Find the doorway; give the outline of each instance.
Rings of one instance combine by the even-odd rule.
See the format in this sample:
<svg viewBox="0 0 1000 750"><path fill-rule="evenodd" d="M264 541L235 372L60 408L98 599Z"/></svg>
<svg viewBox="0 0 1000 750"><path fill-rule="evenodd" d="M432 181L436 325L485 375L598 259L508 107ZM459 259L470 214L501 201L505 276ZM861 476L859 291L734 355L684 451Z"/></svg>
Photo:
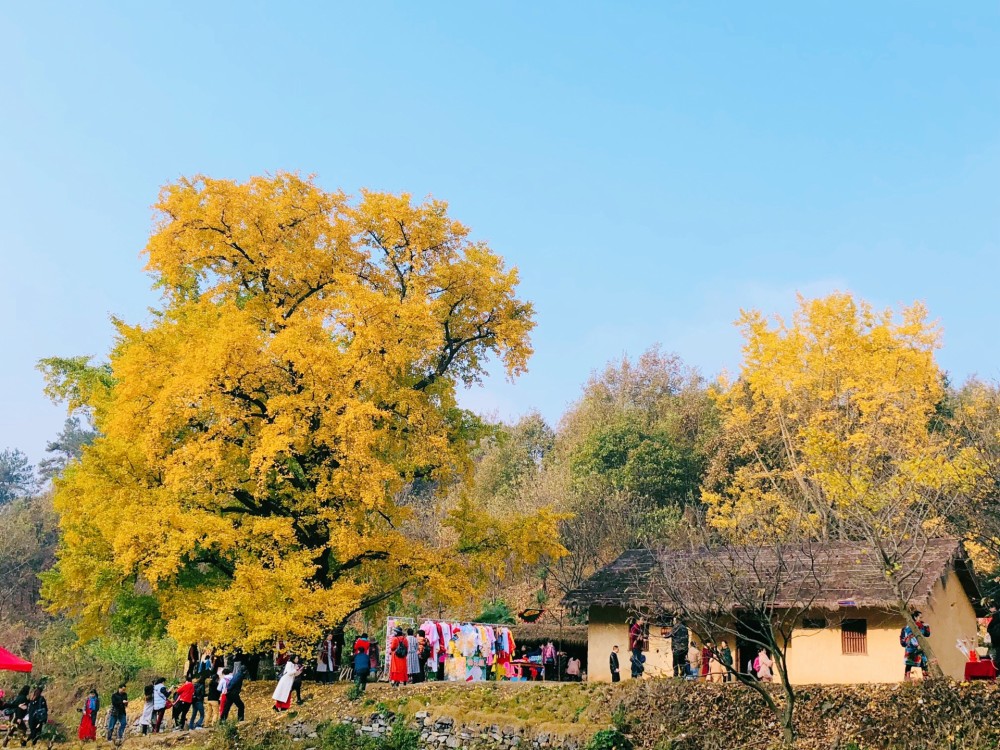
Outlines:
<svg viewBox="0 0 1000 750"><path fill-rule="evenodd" d="M752 617L740 617L737 621L737 641L736 646L737 660L736 667L740 672L754 674L752 665L761 649L761 644L769 641L765 627L759 619Z"/></svg>

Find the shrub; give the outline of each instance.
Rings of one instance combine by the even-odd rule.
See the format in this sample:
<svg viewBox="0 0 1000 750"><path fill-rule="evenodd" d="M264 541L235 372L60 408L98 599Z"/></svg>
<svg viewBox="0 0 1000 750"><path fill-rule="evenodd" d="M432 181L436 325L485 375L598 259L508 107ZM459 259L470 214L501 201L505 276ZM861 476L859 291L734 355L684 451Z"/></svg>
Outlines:
<svg viewBox="0 0 1000 750"><path fill-rule="evenodd" d="M418 731L407 726L404 720L401 719L395 722L390 733L384 740L382 744L384 750L419 750L419 741L420 735Z"/></svg>
<svg viewBox="0 0 1000 750"><path fill-rule="evenodd" d="M109 666L116 680L127 682L134 681L139 672L152 666L152 662L145 648L146 644L137 639L122 639L111 637L99 639L87 645L86 649L95 663Z"/></svg>
<svg viewBox="0 0 1000 750"><path fill-rule="evenodd" d="M267 729L261 732L256 732L253 724L245 724L241 726L235 722L226 720L219 722L209 745L210 750L287 750L291 744L291 740L286 732L276 728Z"/></svg>
<svg viewBox="0 0 1000 750"><path fill-rule="evenodd" d="M241 736L240 750L287 750L291 744L291 740L287 733L279 729L273 728L267 730L262 733L257 735Z"/></svg>
<svg viewBox="0 0 1000 750"><path fill-rule="evenodd" d="M321 750L382 750L382 743L370 737L364 737L356 735L354 726L349 724L336 723L324 726L322 730L318 731Z"/></svg>
<svg viewBox="0 0 1000 750"><path fill-rule="evenodd" d="M612 727L620 733L625 733L629 731L630 724L627 710L624 703L620 703L611 711L611 721Z"/></svg>
<svg viewBox="0 0 1000 750"><path fill-rule="evenodd" d="M354 747L356 743L356 739L355 731L352 725L348 724L329 724L321 728L317 727L322 750L347 750Z"/></svg>
<svg viewBox="0 0 1000 750"><path fill-rule="evenodd" d="M216 730L213 734L211 745L212 750L236 750L239 744L239 732L236 722L225 720L227 721L219 721L216 726Z"/></svg>
<svg viewBox="0 0 1000 750"><path fill-rule="evenodd" d="M628 738L617 729L605 729L596 733L587 744L587 750L633 750L633 744Z"/></svg>
<svg viewBox="0 0 1000 750"><path fill-rule="evenodd" d="M360 690L360 686L356 683L354 683L347 689L346 694L346 698L351 701L356 701L364 696L364 692Z"/></svg>
<svg viewBox="0 0 1000 750"><path fill-rule="evenodd" d="M508 603L502 599L499 598L485 603L483 610L478 619L480 622L484 622L502 624L513 624L516 622L513 611Z"/></svg>

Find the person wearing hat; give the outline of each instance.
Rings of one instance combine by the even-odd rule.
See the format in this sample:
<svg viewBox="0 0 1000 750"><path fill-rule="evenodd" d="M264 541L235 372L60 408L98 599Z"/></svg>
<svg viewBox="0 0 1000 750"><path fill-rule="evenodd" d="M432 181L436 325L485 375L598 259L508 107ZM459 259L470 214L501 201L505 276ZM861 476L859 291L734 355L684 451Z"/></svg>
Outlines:
<svg viewBox="0 0 1000 750"><path fill-rule="evenodd" d="M392 638L389 645L390 655L390 669L389 680L391 685L394 686L406 684L408 676L407 658L409 653L409 646L407 638L404 634L402 628L396 627Z"/></svg>
<svg viewBox="0 0 1000 750"><path fill-rule="evenodd" d="M928 664L926 655L920 645L917 632L925 638L930 636L930 627L921 620L922 613L918 610L912 611L912 617L916 627L916 631L908 624L901 629L899 638L900 644L904 649L904 679L908 681L912 679L911 671L914 666L921 669L922 677L926 677Z"/></svg>

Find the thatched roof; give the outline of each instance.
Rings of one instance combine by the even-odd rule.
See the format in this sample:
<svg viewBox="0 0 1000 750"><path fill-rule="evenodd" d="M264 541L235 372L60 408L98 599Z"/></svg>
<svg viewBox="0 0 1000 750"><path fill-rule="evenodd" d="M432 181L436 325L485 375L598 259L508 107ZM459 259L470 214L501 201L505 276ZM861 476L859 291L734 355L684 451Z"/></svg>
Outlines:
<svg viewBox="0 0 1000 750"><path fill-rule="evenodd" d="M552 642L556 644L561 643L570 645L585 646L587 642L587 625L569 625L565 624L561 626L557 623L547 623L517 624L510 627L516 643L534 644Z"/></svg>
<svg viewBox="0 0 1000 750"><path fill-rule="evenodd" d="M696 598L705 590L705 577L741 575L749 584L777 582L770 599L775 607L790 607L802 602L804 593L816 608L834 610L849 607L892 608L897 600L889 583L873 561L873 552L867 544L852 542L831 542L792 548L734 548L724 551L681 551L642 549L628 550L565 597L566 603L581 606L597 605L661 609L670 604L671 592L686 591ZM904 568L911 567L917 571L908 581L911 606L926 606L936 581L955 569L969 598L977 607L981 595L960 541L953 539L933 539L920 549L911 549L903 555ZM796 573L809 570L808 578ZM665 586L664 579L669 573L670 583Z"/></svg>

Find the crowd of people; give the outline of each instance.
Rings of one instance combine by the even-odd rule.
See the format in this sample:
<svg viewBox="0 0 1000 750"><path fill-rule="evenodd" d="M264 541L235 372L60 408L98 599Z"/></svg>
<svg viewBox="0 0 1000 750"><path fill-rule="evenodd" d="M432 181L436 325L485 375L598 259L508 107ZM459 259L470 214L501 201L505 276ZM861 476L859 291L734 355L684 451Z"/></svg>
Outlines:
<svg viewBox="0 0 1000 750"><path fill-rule="evenodd" d="M141 699L129 699L127 683L120 684L110 695L103 726L99 716L103 704L96 688L89 691L79 709L81 716L77 734L81 741L95 741L99 732L109 741L123 738L131 722L136 732L142 735L185 729L191 731L206 728L235 714L236 721L243 721L246 708L241 696L243 685L257 666L239 650L228 655L192 644L188 652L183 678L170 684L165 677L157 677L143 687ZM349 657L342 641L327 633L316 650L314 664L309 664L279 641L274 647L274 664L278 681L272 696L276 713L289 710L293 701L302 704L301 686L310 665L318 682L332 682L346 666L358 691L365 692L368 682L382 676L382 657L378 641L364 632L351 644ZM396 629L390 642L387 677L392 686L421 683L428 679L445 680L444 662L431 659L434 652L424 630ZM48 720L48 707L41 687L25 686L9 701L0 690L0 710L6 713L15 729L28 741L37 740ZM551 642L532 650L522 645L513 660L540 667L524 679L542 679L542 675L557 675L559 654ZM563 674L569 681L580 681L583 677L580 659L570 657Z"/></svg>
<svg viewBox="0 0 1000 750"><path fill-rule="evenodd" d="M733 651L726 640L720 640L718 644L705 640L700 647L683 622L675 622L665 635L671 640L673 677L712 682L731 682L737 672L764 682L773 682L775 665L771 650L760 645L755 648L756 655L748 659L746 664L735 664ZM904 651L904 680L912 680L912 670L917 668L925 675L928 668L927 657L921 645L919 636L930 637L930 626L923 620L920 610L915 610L911 612L916 627L905 625L900 631L899 642ZM641 678L645 671L646 656L643 652L647 642L647 627L644 618L637 618L629 629L630 669L632 679ZM609 663L612 682L619 682L621 678L619 647L615 644L609 658ZM1000 616L995 607L987 631L991 640L1000 646ZM998 654L998 648L992 647L993 654Z"/></svg>
<svg viewBox="0 0 1000 750"><path fill-rule="evenodd" d="M298 655L288 654L283 643L279 643L276 650L275 667L281 672L274 692L272 696L275 712L283 712L291 707L292 694L294 693L298 704L302 704L301 687L306 667ZM367 633L363 633L353 643L350 664L355 684L360 692L365 692L369 677L373 674L377 676L380 668L378 643L370 639ZM341 653L330 634L321 644L317 660L317 678L322 682L332 681L341 661Z"/></svg>
<svg viewBox="0 0 1000 750"><path fill-rule="evenodd" d="M41 685L36 686L24 685L14 697L8 700L5 695L4 691L0 690L0 711L5 714L10 724L7 737L20 735L23 743L28 742L36 744L48 722L48 705Z"/></svg>
<svg viewBox="0 0 1000 750"><path fill-rule="evenodd" d="M245 714L245 706L241 694L246 677L246 669L242 661L229 662L220 654L214 657L210 650L199 656L193 645L194 659L190 651L184 678L169 686L165 677L159 677L144 686L141 706L134 721L137 732L143 735L183 729L196 730L205 728L220 720L227 720L234 708L238 720L243 721ZM104 733L107 740L122 739L128 726L129 715L132 711L126 682L122 684L111 694ZM95 688L89 692L82 705L78 736L81 741L96 740L101 702Z"/></svg>
<svg viewBox="0 0 1000 750"><path fill-rule="evenodd" d="M244 720L245 706L241 694L247 675L247 659L239 650L228 656L192 645L188 653L184 678L169 686L162 676L143 687L141 707L134 722L139 734L153 734L173 729L198 730L228 719L234 710L237 721ZM737 664L727 640L698 642L682 622L675 622L667 634L671 641L673 675L678 678L730 683L737 672L765 682L773 682L775 666L771 652L765 648L756 649L756 655L744 665ZM388 682L393 686L420 683L428 679L445 680L444 663L431 659L435 651L423 630L396 628L388 645ZM349 667L357 692L364 692L370 679L378 679L382 666L379 643L364 632L351 645L349 658L343 659L345 648L331 633L325 636L316 652L315 675L320 682L332 682L342 666ZM24 686L9 700L0 690L0 709L10 721L10 734L20 734L25 742L37 742L48 720L48 706L41 686ZM276 713L289 710L293 699L302 704L301 686L308 664L279 642L275 645L274 660L278 681L272 696ZM930 628L918 611L913 611L915 625L902 628L899 640L904 652L904 677L909 680L913 669L927 670L928 664L919 637L930 637ZM130 710L127 685L123 683L111 695L104 734L108 740L125 736ZM648 630L643 618L635 620L629 629L629 665L632 679L642 678L645 669ZM83 741L96 740L101 700L95 688L83 700L78 736ZM551 642L529 653L523 646L518 659L553 669L560 656ZM611 681L620 683L622 666L618 645L614 646L609 658ZM987 629L996 655L1000 644L1000 618L995 611ZM570 682L583 679L580 659L570 658L563 673Z"/></svg>

